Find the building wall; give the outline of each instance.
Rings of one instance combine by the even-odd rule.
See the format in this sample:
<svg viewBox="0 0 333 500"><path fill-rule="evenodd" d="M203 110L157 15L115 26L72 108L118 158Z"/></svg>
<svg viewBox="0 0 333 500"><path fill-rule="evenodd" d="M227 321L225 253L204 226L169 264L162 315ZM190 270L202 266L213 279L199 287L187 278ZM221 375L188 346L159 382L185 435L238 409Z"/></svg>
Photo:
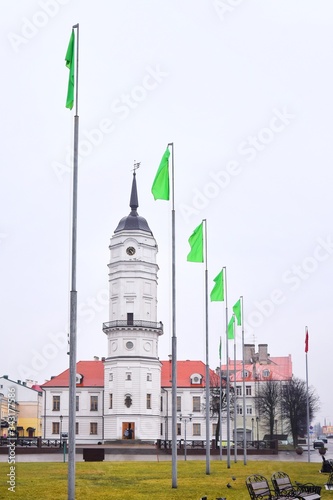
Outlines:
<svg viewBox="0 0 333 500"><path fill-rule="evenodd" d="M160 361L156 360L137 358L139 359L123 359L116 358L105 361L105 377L104 381L105 387L104 403L105 423L105 440L123 439L123 430L125 422L133 422L135 429L134 438L144 440L156 440L159 436L161 379L160 370ZM110 400L112 397L112 407L110 407ZM149 400L146 395L150 395Z"/></svg>
<svg viewBox="0 0 333 500"><path fill-rule="evenodd" d="M96 443L103 440L103 416L104 392L102 387L78 387L76 393L79 399L79 409L76 413L76 420L79 432L75 435L77 444L90 443ZM44 408L42 417L43 423L43 437L46 439L59 439L61 432L68 433L68 421L69 393L68 388L44 387ZM53 396L60 396L60 410L53 410ZM91 410L91 396L97 396L98 405L97 410ZM59 423L59 433L53 433L53 423ZM97 424L97 434L91 434L91 424ZM61 423L60 415L63 418Z"/></svg>
<svg viewBox="0 0 333 500"><path fill-rule="evenodd" d="M6 377L0 377L0 393L7 397L10 391L15 391L17 415L16 426L20 428L19 433L20 436L27 436L29 427L35 429L33 436L41 436L42 428L41 413L42 415L42 394L39 392L27 386L25 382L19 381L14 381ZM1 433L4 434L5 430Z"/></svg>

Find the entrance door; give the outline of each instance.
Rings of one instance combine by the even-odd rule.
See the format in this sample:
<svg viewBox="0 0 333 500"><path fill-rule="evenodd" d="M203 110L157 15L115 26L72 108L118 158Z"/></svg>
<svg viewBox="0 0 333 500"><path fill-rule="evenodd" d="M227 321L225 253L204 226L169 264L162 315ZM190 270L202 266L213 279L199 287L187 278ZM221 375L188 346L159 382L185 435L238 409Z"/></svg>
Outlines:
<svg viewBox="0 0 333 500"><path fill-rule="evenodd" d="M135 423L133 422L123 422L122 425L122 439L135 439Z"/></svg>

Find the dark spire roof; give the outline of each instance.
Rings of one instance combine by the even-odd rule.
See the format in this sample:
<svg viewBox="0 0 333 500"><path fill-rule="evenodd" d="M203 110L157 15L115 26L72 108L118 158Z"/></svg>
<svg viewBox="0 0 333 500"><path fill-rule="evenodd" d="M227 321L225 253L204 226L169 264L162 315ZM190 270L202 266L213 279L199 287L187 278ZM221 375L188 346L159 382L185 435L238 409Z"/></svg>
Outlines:
<svg viewBox="0 0 333 500"><path fill-rule="evenodd" d="M130 205L131 211L129 215L122 218L119 223L116 229L115 228L115 233L124 230L139 230L148 232L152 235L152 232L149 227L146 219L138 215L137 209L139 205L138 202L137 186L136 181L136 175L134 170L133 177L132 186L130 200Z"/></svg>

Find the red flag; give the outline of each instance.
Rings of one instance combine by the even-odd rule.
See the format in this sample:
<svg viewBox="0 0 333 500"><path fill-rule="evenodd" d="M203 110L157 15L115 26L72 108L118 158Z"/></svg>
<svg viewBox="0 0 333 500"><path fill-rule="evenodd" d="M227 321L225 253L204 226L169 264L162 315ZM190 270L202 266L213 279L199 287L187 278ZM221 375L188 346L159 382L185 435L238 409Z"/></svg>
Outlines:
<svg viewBox="0 0 333 500"><path fill-rule="evenodd" d="M308 334L308 330L306 327L305 343L305 353L309 352L308 351L308 344L309 338Z"/></svg>

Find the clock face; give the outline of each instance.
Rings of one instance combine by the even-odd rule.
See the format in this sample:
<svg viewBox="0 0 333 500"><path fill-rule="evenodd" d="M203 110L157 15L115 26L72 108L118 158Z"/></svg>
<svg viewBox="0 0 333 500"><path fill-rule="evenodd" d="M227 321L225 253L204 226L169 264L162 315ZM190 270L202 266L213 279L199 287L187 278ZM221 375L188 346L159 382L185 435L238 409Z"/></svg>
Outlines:
<svg viewBox="0 0 333 500"><path fill-rule="evenodd" d="M131 256L135 254L136 251L134 247L129 247L126 249L126 253Z"/></svg>

